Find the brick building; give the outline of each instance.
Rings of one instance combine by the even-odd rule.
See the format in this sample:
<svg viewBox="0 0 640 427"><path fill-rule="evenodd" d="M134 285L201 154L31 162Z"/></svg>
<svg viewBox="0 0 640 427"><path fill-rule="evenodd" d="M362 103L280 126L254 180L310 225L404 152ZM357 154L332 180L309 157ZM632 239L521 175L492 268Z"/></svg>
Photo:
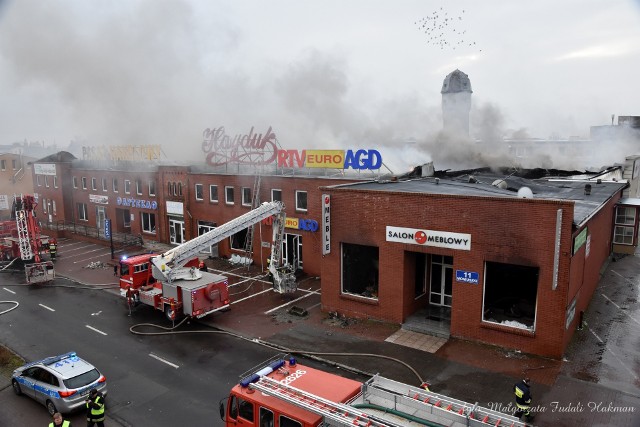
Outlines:
<svg viewBox="0 0 640 427"><path fill-rule="evenodd" d="M445 324L447 335L476 340L552 357L561 356L578 324L580 311L585 310L598 282L600 269L608 260L613 247L637 247L639 200L622 196L627 185L620 167L578 179L517 176L511 173L498 174L485 170L431 173L434 169L422 167L407 175L388 178L341 174L330 176L326 170L255 170L120 162L105 164L74 159L68 154L60 153L34 162L34 182L43 202L40 207L52 234L94 228L96 238L104 240L104 219L111 219L112 232L133 235L164 243L181 244L251 210L256 190L260 201L279 200L286 205L287 225L282 251L284 260L309 275L322 277L322 310L404 324L413 317L438 317L438 325ZM267 221L256 225L253 234L253 263L264 266L270 253L272 229ZM220 243L209 252L224 257L245 254L245 230Z"/></svg>

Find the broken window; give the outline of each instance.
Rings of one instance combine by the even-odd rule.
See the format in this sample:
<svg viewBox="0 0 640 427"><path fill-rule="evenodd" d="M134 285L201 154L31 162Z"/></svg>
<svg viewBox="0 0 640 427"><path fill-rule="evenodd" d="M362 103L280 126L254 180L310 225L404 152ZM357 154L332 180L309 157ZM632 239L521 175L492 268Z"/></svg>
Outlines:
<svg viewBox="0 0 640 427"><path fill-rule="evenodd" d="M359 245L355 244L342 243L341 247L342 251L342 293L351 294L364 297L378 299L379 260L379 247Z"/></svg>
<svg viewBox="0 0 640 427"><path fill-rule="evenodd" d="M533 330L535 322L539 268L526 266L493 262L487 262L485 266L485 276L483 310L483 321L493 322L509 326Z"/></svg>
<svg viewBox="0 0 640 427"><path fill-rule="evenodd" d="M244 229L240 231L231 236L230 239L231 249L244 250L245 248L245 243L247 235L247 229Z"/></svg>

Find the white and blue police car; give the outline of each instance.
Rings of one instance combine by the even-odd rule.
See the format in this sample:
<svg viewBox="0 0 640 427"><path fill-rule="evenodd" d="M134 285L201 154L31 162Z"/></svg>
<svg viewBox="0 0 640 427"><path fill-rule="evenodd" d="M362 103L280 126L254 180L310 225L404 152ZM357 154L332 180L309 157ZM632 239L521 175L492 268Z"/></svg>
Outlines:
<svg viewBox="0 0 640 427"><path fill-rule="evenodd" d="M49 413L54 414L55 412L68 413L81 408L85 408L85 403L91 389L95 388L106 396L107 392L106 378L92 365L77 356L74 351L57 356L48 357L42 360L29 363L13 371L12 378L12 386L16 395L26 395L46 406Z"/></svg>

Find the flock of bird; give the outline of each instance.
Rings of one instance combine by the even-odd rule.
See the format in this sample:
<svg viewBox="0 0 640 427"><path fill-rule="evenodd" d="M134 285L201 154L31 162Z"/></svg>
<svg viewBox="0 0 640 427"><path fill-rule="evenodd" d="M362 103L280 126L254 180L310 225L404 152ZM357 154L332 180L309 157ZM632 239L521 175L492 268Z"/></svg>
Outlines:
<svg viewBox="0 0 640 427"><path fill-rule="evenodd" d="M436 46L443 50L469 50L469 49L482 51L477 45L475 41L471 40L467 33L466 29L462 29L463 18L465 14L465 9L457 16L449 16L448 12L441 8L433 12L425 18L422 18L415 22L419 30L425 34L427 43Z"/></svg>

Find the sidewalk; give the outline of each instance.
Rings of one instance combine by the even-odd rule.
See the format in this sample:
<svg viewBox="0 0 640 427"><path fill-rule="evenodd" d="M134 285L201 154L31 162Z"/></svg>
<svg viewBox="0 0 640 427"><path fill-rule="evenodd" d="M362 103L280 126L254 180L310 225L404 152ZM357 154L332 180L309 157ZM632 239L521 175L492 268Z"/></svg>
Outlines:
<svg viewBox="0 0 640 427"><path fill-rule="evenodd" d="M541 358L482 344L451 338L447 340L401 330L399 326L375 321L333 318L320 310L320 280L306 277L299 285L299 290L293 298L265 291L258 297L233 304L231 310L209 316L201 321L210 326L276 346L284 351L334 353L316 356L323 360L367 374L378 374L417 386L420 380L407 366L389 359L376 358L371 355L380 355L396 359L414 368L422 379L430 383L432 391L508 413L512 412L513 384L526 375L532 379L534 402L539 408L535 425L580 426L640 425L640 365L626 360L625 350L609 348L620 360L620 365L612 358L599 359L594 350L603 347L596 342L585 344L585 340L596 340L587 330L577 332L563 361ZM640 295L640 257L629 256L610 264L586 314L586 319L596 319L609 309L611 316L620 316L615 308L599 297L600 287L622 286L615 280L622 270L630 283L624 283L631 294ZM56 263L56 269L61 275L89 284L116 284L112 268L82 268L64 258L64 242L61 242L61 256ZM211 270L227 272L230 284L247 282L247 278L261 274L257 266L238 268L222 258L204 261ZM287 313L292 304L305 309L309 313L305 318ZM632 341L629 357L636 361L639 347ZM269 288L268 284L254 281L255 293ZM585 365L593 372L605 371L607 375L585 376ZM625 318L633 327L638 330L634 321ZM618 387L621 378L629 383ZM597 363L610 362L599 369ZM628 337L639 338L637 331ZM158 312L159 323L164 320Z"/></svg>

